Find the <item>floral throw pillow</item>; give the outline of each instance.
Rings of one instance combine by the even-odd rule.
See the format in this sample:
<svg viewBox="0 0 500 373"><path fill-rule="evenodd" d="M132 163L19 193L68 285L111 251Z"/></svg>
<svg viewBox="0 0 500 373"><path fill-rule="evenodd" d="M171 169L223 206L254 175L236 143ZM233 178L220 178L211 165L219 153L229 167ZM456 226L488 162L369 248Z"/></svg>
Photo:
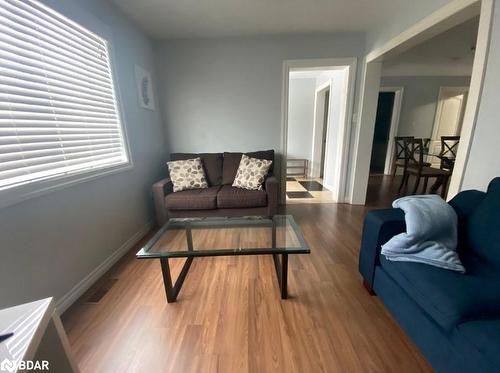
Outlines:
<svg viewBox="0 0 500 373"><path fill-rule="evenodd" d="M167 162L171 179L173 186L173 191L177 192L190 189L197 189L208 188L208 185L200 157L193 159L173 161Z"/></svg>
<svg viewBox="0 0 500 373"><path fill-rule="evenodd" d="M239 188L247 189L252 190L262 190L262 185L268 172L272 162L271 160L266 160L249 157L243 154L232 186Z"/></svg>

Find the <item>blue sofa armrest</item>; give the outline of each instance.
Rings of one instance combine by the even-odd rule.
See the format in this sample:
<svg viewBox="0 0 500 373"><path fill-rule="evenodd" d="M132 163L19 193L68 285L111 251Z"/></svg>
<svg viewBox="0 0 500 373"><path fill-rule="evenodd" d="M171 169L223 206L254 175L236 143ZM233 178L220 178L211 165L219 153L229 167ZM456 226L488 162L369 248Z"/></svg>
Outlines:
<svg viewBox="0 0 500 373"><path fill-rule="evenodd" d="M472 214L475 209L482 201L486 195L486 193L481 191L473 190L468 190L458 193L454 198L449 201L449 204L453 207L457 214L459 220L465 220Z"/></svg>
<svg viewBox="0 0 500 373"><path fill-rule="evenodd" d="M458 224L457 228L458 232L458 252L461 253L468 251L468 247L466 235L468 218L472 215L478 205L482 202L486 195L485 192L474 190L468 190L459 193L452 199L449 202L457 214L458 220Z"/></svg>
<svg viewBox="0 0 500 373"><path fill-rule="evenodd" d="M406 229L404 213L401 209L385 209L368 212L364 220L364 224L363 229L359 261L359 270L365 281L368 286L373 287L375 268L379 263L379 256L382 244L384 244L391 238L396 235L405 231Z"/></svg>

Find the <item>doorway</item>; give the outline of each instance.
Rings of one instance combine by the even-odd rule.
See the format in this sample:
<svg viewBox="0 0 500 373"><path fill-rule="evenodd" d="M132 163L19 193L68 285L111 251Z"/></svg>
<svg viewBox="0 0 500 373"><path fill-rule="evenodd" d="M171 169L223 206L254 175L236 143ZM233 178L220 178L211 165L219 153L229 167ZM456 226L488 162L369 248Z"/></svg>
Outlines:
<svg viewBox="0 0 500 373"><path fill-rule="evenodd" d="M281 165L282 185L286 187L281 189L282 203L344 202L347 177L348 148L350 140L354 94L354 82L356 71L356 58L335 58L333 59L305 60L296 60L284 61L283 78L283 112L282 132L284 160ZM295 84L291 79L299 77L306 80L314 77L315 84L311 94L297 106L292 97ZM302 105L312 113L306 116L297 115L296 108ZM328 192L328 198L317 198L320 193L325 197ZM292 172L302 174L291 176ZM308 118L305 120L297 120L297 118ZM299 198L290 198L293 194ZM309 85L303 82L303 86ZM307 131L302 130L307 127Z"/></svg>
<svg viewBox="0 0 500 373"><path fill-rule="evenodd" d="M370 174L389 175L392 173L392 163L395 144L394 139L398 132L399 125L402 107L404 88L403 86L386 86L380 88L377 109L375 129L372 151L372 159L374 159L374 147L377 148L375 156L378 162L372 166L372 161L370 161ZM387 107L388 104L392 109ZM383 157L383 166L382 164Z"/></svg>
<svg viewBox="0 0 500 373"><path fill-rule="evenodd" d="M430 153L438 155L441 150L441 136L456 136L461 134L463 119L466 105L469 88L467 87L441 87L439 91L438 101L430 146ZM441 161L435 157L430 157L431 166L438 167Z"/></svg>
<svg viewBox="0 0 500 373"><path fill-rule="evenodd" d="M334 116L331 112L332 106L329 101L334 98L331 93L334 82L338 85L339 71L326 69L322 70L309 70L291 71L289 80L288 119L287 164L286 203L302 203L333 202L332 188L328 186L324 175L328 175L328 168L327 155L330 150L328 139L329 128L334 122Z"/></svg>
<svg viewBox="0 0 500 373"><path fill-rule="evenodd" d="M370 166L370 174L384 174L385 162L387 154L391 123L393 112L395 96L395 92L380 92L379 94L374 133Z"/></svg>

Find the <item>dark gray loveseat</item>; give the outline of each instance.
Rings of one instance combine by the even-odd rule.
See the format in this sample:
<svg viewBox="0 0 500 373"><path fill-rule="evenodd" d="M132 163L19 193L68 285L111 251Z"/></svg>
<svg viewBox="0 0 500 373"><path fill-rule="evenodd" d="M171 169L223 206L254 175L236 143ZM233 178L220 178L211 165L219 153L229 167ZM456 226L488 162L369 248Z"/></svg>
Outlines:
<svg viewBox="0 0 500 373"><path fill-rule="evenodd" d="M268 150L244 153L253 158L273 160L269 173L264 183L263 190L249 190L232 187L233 182L243 153L227 152L223 153L171 153L171 160L182 160L200 157L201 158L209 187L205 189L196 189L177 192L173 192L173 185L169 177L157 182L153 186L153 195L155 204L157 223L161 226L169 217L199 217L222 216L243 216L254 215L271 216L277 213L279 190L279 183L277 178L273 176L274 156L274 150Z"/></svg>

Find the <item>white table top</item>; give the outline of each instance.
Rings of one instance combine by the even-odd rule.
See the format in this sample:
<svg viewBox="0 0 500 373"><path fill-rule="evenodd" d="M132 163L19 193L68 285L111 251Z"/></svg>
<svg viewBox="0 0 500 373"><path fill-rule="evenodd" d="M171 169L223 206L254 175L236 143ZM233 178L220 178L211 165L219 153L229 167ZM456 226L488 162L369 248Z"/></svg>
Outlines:
<svg viewBox="0 0 500 373"><path fill-rule="evenodd" d="M0 335L8 333L14 333L14 335L0 343L0 363L6 359L17 362L21 360L29 360L33 358L45 330L55 308L53 298L47 298L41 300L12 307L6 309L0 310Z"/></svg>

